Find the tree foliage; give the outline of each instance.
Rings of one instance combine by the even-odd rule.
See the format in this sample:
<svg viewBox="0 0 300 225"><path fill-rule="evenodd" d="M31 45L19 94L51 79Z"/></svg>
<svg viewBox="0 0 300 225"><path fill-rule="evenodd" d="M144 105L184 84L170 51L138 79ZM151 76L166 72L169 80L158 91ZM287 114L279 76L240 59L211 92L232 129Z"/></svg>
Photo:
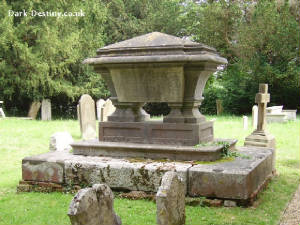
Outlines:
<svg viewBox="0 0 300 225"><path fill-rule="evenodd" d="M84 93L89 93L95 98L108 97L109 93L99 74L94 73L91 68L81 64L82 60L95 54L95 50L100 47L139 35L154 31L158 31L182 37L188 37L196 41L215 47L229 62L224 71L214 75L210 78L204 93L205 97L202 108L204 113L215 113L215 99L222 99L226 112L233 113L245 113L250 112L259 83L264 82L269 84L271 96L271 104L282 104L289 108L299 108L299 45L300 41L299 22L299 0L279 0L275 1L267 0L260 1L248 0L241 1L231 0L210 0L206 1L182 0L96 0L85 1L77 0L71 1L59 0L55 1L23 0L0 0L0 99L5 101L5 107L13 107L25 111L31 101L49 97L54 101L65 104L78 101L79 96ZM8 10L21 11L24 9L29 12L33 10L40 11L84 12L85 16L79 17L34 17L30 16L14 17L8 15ZM156 104L152 104L154 108L161 107Z"/></svg>

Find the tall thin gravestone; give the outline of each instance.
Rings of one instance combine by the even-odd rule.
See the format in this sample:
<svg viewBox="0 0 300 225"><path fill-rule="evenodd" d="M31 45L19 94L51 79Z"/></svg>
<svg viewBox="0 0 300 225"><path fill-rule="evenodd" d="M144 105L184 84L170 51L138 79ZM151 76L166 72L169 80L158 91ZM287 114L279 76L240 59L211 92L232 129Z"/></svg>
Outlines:
<svg viewBox="0 0 300 225"><path fill-rule="evenodd" d="M100 99L96 102L97 114L97 120L99 121L103 121L103 108L105 104L105 100L101 99Z"/></svg>
<svg viewBox="0 0 300 225"><path fill-rule="evenodd" d="M243 129L246 130L248 129L248 117L247 116L243 116Z"/></svg>
<svg viewBox="0 0 300 225"><path fill-rule="evenodd" d="M267 132L266 129L267 122L266 119L266 111L267 103L270 102L270 94L268 94L268 85L266 84L259 84L259 93L256 94L255 101L258 105L258 120L257 129L255 129L253 133L247 137L246 138L244 144L246 146L268 147L273 149L273 170L275 173L275 137Z"/></svg>
<svg viewBox="0 0 300 225"><path fill-rule="evenodd" d="M50 99L45 99L42 101L41 114L41 119L44 120L51 120L51 103Z"/></svg>
<svg viewBox="0 0 300 225"><path fill-rule="evenodd" d="M252 108L252 125L255 130L257 129L258 115L258 109L257 105L254 105Z"/></svg>
<svg viewBox="0 0 300 225"><path fill-rule="evenodd" d="M91 96L85 94L83 95L82 95L79 101L79 112L80 120L79 118L81 128L82 136L84 140L92 139L96 138L96 127L95 108L95 103Z"/></svg>

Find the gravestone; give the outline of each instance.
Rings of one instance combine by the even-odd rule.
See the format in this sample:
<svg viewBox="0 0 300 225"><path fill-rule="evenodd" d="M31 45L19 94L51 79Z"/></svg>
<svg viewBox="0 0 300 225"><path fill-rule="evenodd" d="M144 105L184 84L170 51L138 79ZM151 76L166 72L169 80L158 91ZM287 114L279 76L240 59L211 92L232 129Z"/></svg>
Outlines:
<svg viewBox="0 0 300 225"><path fill-rule="evenodd" d="M247 146L267 147L273 149L273 170L275 170L274 165L275 167L275 137L267 132L266 129L267 122L266 119L266 111L267 103L270 102L270 94L268 94L268 85L266 84L259 84L259 92L260 93L256 94L255 101L258 105L258 121L257 128L252 134L247 137L246 137L244 145Z"/></svg>
<svg viewBox="0 0 300 225"><path fill-rule="evenodd" d="M100 99L96 102L97 114L97 120L99 121L103 121L103 108L105 104L105 100L101 99Z"/></svg>
<svg viewBox="0 0 300 225"><path fill-rule="evenodd" d="M252 108L252 127L255 129L257 129L258 113L258 109L257 105L254 105Z"/></svg>
<svg viewBox="0 0 300 225"><path fill-rule="evenodd" d="M243 129L246 130L248 129L248 117L247 116L243 116Z"/></svg>
<svg viewBox="0 0 300 225"><path fill-rule="evenodd" d="M282 108L284 107L282 106L274 106L270 107L267 107L266 110L267 111L266 118L268 123L276 122L281 123L287 122L288 120L288 116L284 113L283 112Z"/></svg>
<svg viewBox="0 0 300 225"><path fill-rule="evenodd" d="M217 111L217 115L219 115L223 113L223 111L222 100L216 100Z"/></svg>
<svg viewBox="0 0 300 225"><path fill-rule="evenodd" d="M162 182L156 195L157 213L157 224L162 225L185 225L185 191L184 184L181 178L177 174L176 172L170 171L165 173L162 179Z"/></svg>
<svg viewBox="0 0 300 225"><path fill-rule="evenodd" d="M103 109L103 121L108 121L108 116L115 112L116 108L115 107L110 99L107 99L105 102Z"/></svg>
<svg viewBox="0 0 300 225"><path fill-rule="evenodd" d="M114 197L112 192L110 188L105 184L93 184L92 188L88 188L82 189L78 192L71 202L68 213L70 220L72 225L122 225L121 220L114 211L114 203L113 201Z"/></svg>
<svg viewBox="0 0 300 225"><path fill-rule="evenodd" d="M34 101L30 106L29 112L28 113L28 117L33 118L31 119L36 119L37 115L41 105L41 103L37 101Z"/></svg>
<svg viewBox="0 0 300 225"><path fill-rule="evenodd" d="M69 145L73 142L73 139L69 132L56 132L50 137L49 150L52 151L69 151L73 148Z"/></svg>
<svg viewBox="0 0 300 225"><path fill-rule="evenodd" d="M41 110L41 119L44 120L51 120L51 103L50 99L45 99L42 101Z"/></svg>
<svg viewBox="0 0 300 225"><path fill-rule="evenodd" d="M4 118L6 117L4 112L1 106L3 103L3 101L0 101L0 116Z"/></svg>
<svg viewBox="0 0 300 225"><path fill-rule="evenodd" d="M95 103L91 96L90 96L86 94L82 95L79 101L79 112L80 120L79 118L82 135L83 140L93 139L96 138L96 127L95 108Z"/></svg>

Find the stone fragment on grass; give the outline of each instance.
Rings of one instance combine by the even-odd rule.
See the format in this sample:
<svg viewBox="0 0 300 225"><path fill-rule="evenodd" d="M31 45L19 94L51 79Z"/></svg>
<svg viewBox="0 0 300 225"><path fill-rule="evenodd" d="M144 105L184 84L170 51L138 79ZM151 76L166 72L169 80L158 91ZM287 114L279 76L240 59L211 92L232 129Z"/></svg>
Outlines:
<svg viewBox="0 0 300 225"><path fill-rule="evenodd" d="M224 202L224 206L227 207L236 207L237 205L236 201L229 200L225 200Z"/></svg>
<svg viewBox="0 0 300 225"><path fill-rule="evenodd" d="M73 148L69 145L74 141L70 133L66 132L55 132L50 138L49 150L52 151L69 151Z"/></svg>
<svg viewBox="0 0 300 225"><path fill-rule="evenodd" d="M114 211L113 202L114 197L112 192L110 188L105 184L95 184L92 188L88 188L82 189L76 194L71 203L69 208L68 215L70 219L72 225L122 225L120 217L118 217Z"/></svg>
<svg viewBox="0 0 300 225"><path fill-rule="evenodd" d="M161 186L160 186L156 196L157 212L157 224L162 225L181 225L185 224L185 191L183 182L181 178L173 171L168 171L163 177Z"/></svg>

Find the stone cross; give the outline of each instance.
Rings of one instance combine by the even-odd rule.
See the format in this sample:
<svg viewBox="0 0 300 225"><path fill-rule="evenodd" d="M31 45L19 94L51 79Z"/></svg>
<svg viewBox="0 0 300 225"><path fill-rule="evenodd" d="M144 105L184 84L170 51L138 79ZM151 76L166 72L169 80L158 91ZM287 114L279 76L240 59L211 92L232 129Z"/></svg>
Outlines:
<svg viewBox="0 0 300 225"><path fill-rule="evenodd" d="M257 131L264 131L266 126L266 107L268 102L270 102L270 94L268 94L268 85L266 84L259 84L259 93L256 94L255 101L258 105L258 118Z"/></svg>

